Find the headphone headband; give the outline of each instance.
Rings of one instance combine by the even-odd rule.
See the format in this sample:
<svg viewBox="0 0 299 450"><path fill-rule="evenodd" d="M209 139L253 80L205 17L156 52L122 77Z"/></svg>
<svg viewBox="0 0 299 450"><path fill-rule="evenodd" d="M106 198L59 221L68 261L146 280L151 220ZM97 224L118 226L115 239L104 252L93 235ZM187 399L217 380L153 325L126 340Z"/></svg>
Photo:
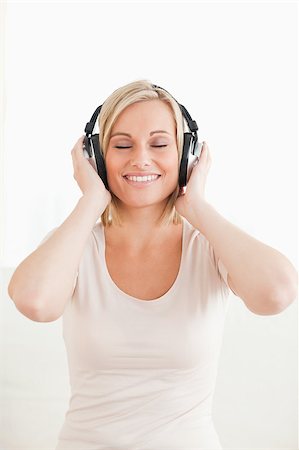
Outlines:
<svg viewBox="0 0 299 450"><path fill-rule="evenodd" d="M157 88L163 90L169 94L176 102L179 106L183 115L187 122L189 128L191 132L195 132L198 131L198 127L196 121L193 120L190 115L186 108L181 104L165 89L159 86L152 84L153 89Z"/></svg>
<svg viewBox="0 0 299 450"><path fill-rule="evenodd" d="M97 108L94 112L90 120L86 125L85 130L84 130L86 134L91 135L93 131L97 118L100 113L100 111L102 107L102 105L98 107Z"/></svg>
<svg viewBox="0 0 299 450"><path fill-rule="evenodd" d="M191 132L195 134L194 135L197 139L197 135L198 127L196 121L192 119L189 113L186 108L182 105L165 89L159 86L153 84L152 86L155 90L155 88L161 89L167 92L176 102L178 104ZM95 126L96 121L98 116L99 116L101 109L103 105L99 105L101 106L97 107L92 116L90 120L86 125L85 130L84 130L87 135L91 135Z"/></svg>

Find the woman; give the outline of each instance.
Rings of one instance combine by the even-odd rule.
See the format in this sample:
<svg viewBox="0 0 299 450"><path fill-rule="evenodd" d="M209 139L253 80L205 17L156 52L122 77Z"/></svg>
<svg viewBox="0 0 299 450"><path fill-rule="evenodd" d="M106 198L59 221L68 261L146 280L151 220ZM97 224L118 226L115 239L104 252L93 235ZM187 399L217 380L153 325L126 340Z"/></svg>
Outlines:
<svg viewBox="0 0 299 450"><path fill-rule="evenodd" d="M19 311L32 320L43 322L53 321L63 315L64 336L68 357L72 395L56 450L130 449L149 450L176 449L222 449L212 421L212 403L224 322L230 289L243 301L250 311L264 315L280 313L295 299L297 290L295 269L284 255L250 236L223 218L204 197L205 185L211 162L208 146L204 144L198 163L194 167L185 190L178 188L178 175L184 129L184 123L180 108L170 94L142 79L117 89L103 104L99 119L99 139L105 162L109 191L83 153L83 135L72 149L74 177L83 193L71 215L43 241L41 245L18 266L10 281L9 293Z"/></svg>

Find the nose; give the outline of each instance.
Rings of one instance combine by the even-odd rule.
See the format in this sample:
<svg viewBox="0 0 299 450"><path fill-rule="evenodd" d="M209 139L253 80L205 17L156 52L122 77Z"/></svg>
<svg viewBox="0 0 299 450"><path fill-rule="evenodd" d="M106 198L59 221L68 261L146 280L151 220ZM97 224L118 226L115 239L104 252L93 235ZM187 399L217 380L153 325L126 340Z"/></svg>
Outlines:
<svg viewBox="0 0 299 450"><path fill-rule="evenodd" d="M131 156L131 165L140 168L148 166L151 166L151 159L149 154L145 146L141 144L137 146L136 147Z"/></svg>

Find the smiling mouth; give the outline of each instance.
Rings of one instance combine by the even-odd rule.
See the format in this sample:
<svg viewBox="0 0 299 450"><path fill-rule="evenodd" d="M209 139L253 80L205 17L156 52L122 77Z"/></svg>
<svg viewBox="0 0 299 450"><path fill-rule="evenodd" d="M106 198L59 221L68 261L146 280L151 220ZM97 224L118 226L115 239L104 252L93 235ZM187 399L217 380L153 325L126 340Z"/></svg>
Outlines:
<svg viewBox="0 0 299 450"><path fill-rule="evenodd" d="M160 179L161 175L156 175L154 176L144 176L146 177L132 176L129 177L125 176L123 177L128 184L139 187L147 186L152 184L159 180L159 177Z"/></svg>
<svg viewBox="0 0 299 450"><path fill-rule="evenodd" d="M135 181L138 183L145 183L148 181L154 181L158 179L161 175L155 174L157 175L145 175L141 176L133 175L126 175L123 177L130 181Z"/></svg>

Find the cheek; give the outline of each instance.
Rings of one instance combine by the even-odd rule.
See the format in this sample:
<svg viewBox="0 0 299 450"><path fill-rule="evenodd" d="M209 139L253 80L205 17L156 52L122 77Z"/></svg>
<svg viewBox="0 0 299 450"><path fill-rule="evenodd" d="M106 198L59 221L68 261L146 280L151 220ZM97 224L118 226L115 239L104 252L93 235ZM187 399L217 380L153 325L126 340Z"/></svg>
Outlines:
<svg viewBox="0 0 299 450"><path fill-rule="evenodd" d="M111 189L113 190L115 187L115 181L114 183L115 178L114 173L115 175L118 171L117 168L117 164L114 158L111 159L106 153L105 161L105 165L108 183Z"/></svg>
<svg viewBox="0 0 299 450"><path fill-rule="evenodd" d="M112 174L118 171L119 169L119 165L117 159L118 158L109 158L111 157L107 154L106 153L105 164L107 175Z"/></svg>
<svg viewBox="0 0 299 450"><path fill-rule="evenodd" d="M164 167L165 171L168 176L171 176L172 179L176 179L178 178L179 164L177 157L170 160L166 161Z"/></svg>

